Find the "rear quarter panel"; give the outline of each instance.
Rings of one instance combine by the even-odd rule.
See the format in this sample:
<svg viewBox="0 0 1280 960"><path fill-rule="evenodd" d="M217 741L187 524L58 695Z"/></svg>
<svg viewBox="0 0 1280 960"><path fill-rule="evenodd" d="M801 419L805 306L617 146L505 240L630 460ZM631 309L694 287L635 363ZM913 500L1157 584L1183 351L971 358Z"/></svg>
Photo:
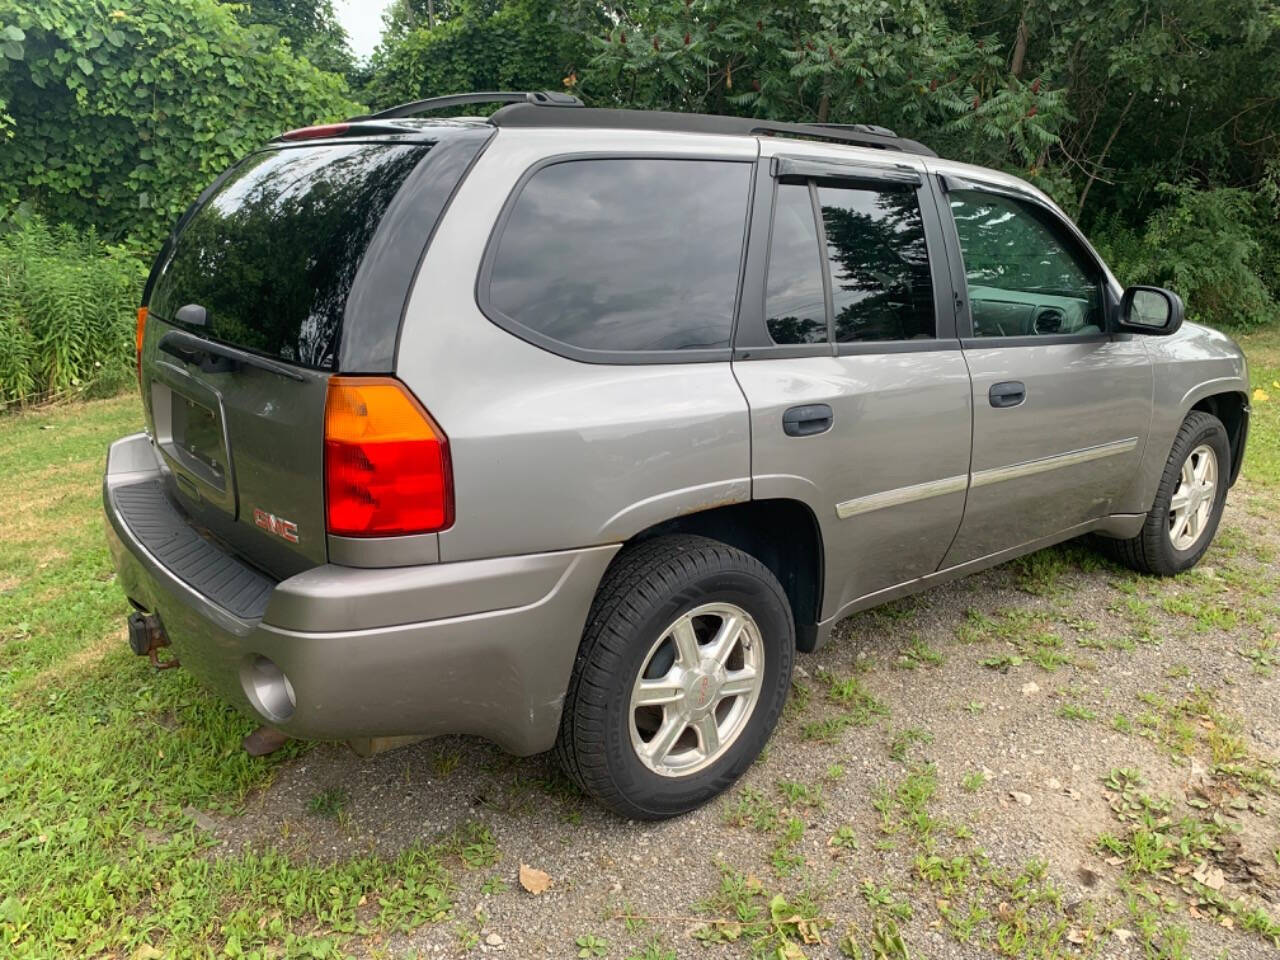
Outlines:
<svg viewBox="0 0 1280 960"><path fill-rule="evenodd" d="M475 297L476 279L494 223L521 174L547 156L590 152L755 159L758 147L751 138L697 137L634 131L574 131L572 139L553 130L500 130L457 193L431 244L408 304L397 359L397 371L448 435L454 475L457 520L439 536L443 562L563 549L624 540L652 524L674 516L751 498L748 408L727 362L626 365L594 364L567 359L533 345L498 327L481 312Z"/></svg>

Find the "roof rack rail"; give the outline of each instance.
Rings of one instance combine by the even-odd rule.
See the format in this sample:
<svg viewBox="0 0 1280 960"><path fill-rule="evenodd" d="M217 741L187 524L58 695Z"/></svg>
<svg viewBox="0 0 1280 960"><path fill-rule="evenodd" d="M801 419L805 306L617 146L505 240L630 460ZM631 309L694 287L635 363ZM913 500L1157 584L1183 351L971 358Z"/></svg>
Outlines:
<svg viewBox="0 0 1280 960"><path fill-rule="evenodd" d="M837 130L845 130L860 133L870 133L895 138L899 135L891 129L883 126L871 124L842 124L822 122L815 122L808 125Z"/></svg>
<svg viewBox="0 0 1280 960"><path fill-rule="evenodd" d="M582 107L584 103L578 98L566 93L547 91L493 91L456 94L428 98L402 104L377 112L349 119L354 120L384 120L411 117L424 113L466 105L491 103L562 107Z"/></svg>
<svg viewBox="0 0 1280 960"><path fill-rule="evenodd" d="M703 114L616 109L583 108L567 111L546 111L530 102L514 101L489 116L489 122L500 127L559 127L627 129L738 135L776 135L820 140L935 157L935 151L917 141L898 136L887 128L864 124L846 125L810 123L791 123L751 118Z"/></svg>

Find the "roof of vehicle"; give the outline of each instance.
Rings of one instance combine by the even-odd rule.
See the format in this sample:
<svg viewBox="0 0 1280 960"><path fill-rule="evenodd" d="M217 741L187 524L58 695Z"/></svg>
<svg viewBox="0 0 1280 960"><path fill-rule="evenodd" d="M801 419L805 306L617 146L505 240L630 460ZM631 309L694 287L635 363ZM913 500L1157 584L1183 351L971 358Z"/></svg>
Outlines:
<svg viewBox="0 0 1280 960"><path fill-rule="evenodd" d="M833 142L932 157L937 155L926 146L879 125L863 124L789 123L756 118L658 111L588 108L576 97L564 93L499 91L456 94L411 102L345 121L351 134L420 132L440 122L414 119L425 113L479 104L505 104L488 118L452 118L444 123L488 124L497 127L539 127L609 129L630 129L735 135L763 135ZM284 135L281 139L299 139L305 130Z"/></svg>

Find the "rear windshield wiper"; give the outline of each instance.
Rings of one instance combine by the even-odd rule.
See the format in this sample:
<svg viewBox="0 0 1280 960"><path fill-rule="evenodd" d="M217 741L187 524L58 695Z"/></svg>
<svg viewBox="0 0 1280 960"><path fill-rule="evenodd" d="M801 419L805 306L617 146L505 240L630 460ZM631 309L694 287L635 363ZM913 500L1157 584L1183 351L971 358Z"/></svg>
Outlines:
<svg viewBox="0 0 1280 960"><path fill-rule="evenodd" d="M239 366L250 366L300 382L305 382L305 376L288 366L239 349L177 330L170 330L163 335L158 349L187 362L197 362L204 372L232 372Z"/></svg>

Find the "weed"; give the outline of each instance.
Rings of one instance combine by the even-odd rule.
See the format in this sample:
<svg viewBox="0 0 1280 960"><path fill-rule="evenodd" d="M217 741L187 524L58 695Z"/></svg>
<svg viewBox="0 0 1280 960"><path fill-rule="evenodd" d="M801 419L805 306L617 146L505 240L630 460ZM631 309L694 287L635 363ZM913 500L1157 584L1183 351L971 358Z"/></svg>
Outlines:
<svg viewBox="0 0 1280 960"><path fill-rule="evenodd" d="M789 876L805 864L804 856L796 849L804 835L804 822L797 817L791 817L786 821L781 834L771 853L771 863L776 873L782 877Z"/></svg>
<svg viewBox="0 0 1280 960"><path fill-rule="evenodd" d="M602 957L606 955L609 941L592 933L586 933L576 937L574 943L578 948L577 957L584 958Z"/></svg>
<svg viewBox="0 0 1280 960"><path fill-rule="evenodd" d="M745 827L749 826L759 832L772 832L779 824L779 810L760 790L750 787L745 787L740 791L736 802L726 808L724 816L725 822L736 826Z"/></svg>
<svg viewBox="0 0 1280 960"><path fill-rule="evenodd" d="M435 774L442 779L447 778L459 765L462 759L462 751L456 748L442 748L435 749L432 755L432 764Z"/></svg>
<svg viewBox="0 0 1280 960"><path fill-rule="evenodd" d="M326 788L315 794L308 801L308 811L322 816L332 818L337 818L347 806L350 799L346 790L337 786Z"/></svg>
<svg viewBox="0 0 1280 960"><path fill-rule="evenodd" d="M905 763L909 750L916 744L928 744L933 742L933 735L924 729L912 727L904 729L895 733L891 740L889 748L889 756L894 760L901 763Z"/></svg>
<svg viewBox="0 0 1280 960"><path fill-rule="evenodd" d="M1270 677L1273 666L1280 662L1280 655L1277 651L1280 641L1275 637L1265 637L1258 640L1252 648L1237 650L1239 655L1252 663L1254 672L1262 676Z"/></svg>
<svg viewBox="0 0 1280 960"><path fill-rule="evenodd" d="M499 895L510 890L510 883L500 876L495 874L485 880L480 889L483 894L490 895Z"/></svg>
<svg viewBox="0 0 1280 960"><path fill-rule="evenodd" d="M678 955L674 950L667 947L658 939L654 938L647 943L642 953L629 955L625 960L678 960Z"/></svg>
<svg viewBox="0 0 1280 960"><path fill-rule="evenodd" d="M985 658L979 661L980 665L1003 672L1007 672L1010 668L1019 666L1024 662L1024 658L1019 655L1007 654Z"/></svg>
<svg viewBox="0 0 1280 960"><path fill-rule="evenodd" d="M1093 710L1078 704L1072 703L1065 703L1059 709L1057 714L1060 718L1075 721L1090 721L1096 719L1096 714Z"/></svg>
<svg viewBox="0 0 1280 960"><path fill-rule="evenodd" d="M778 789L788 804L793 807L798 805L818 808L824 806L823 789L820 784L810 785L798 781L780 780L777 784Z"/></svg>
<svg viewBox="0 0 1280 960"><path fill-rule="evenodd" d="M442 849L459 859L468 868L473 869L495 865L500 858L496 841L488 827L482 824L470 821L453 830L442 843Z"/></svg>
<svg viewBox="0 0 1280 960"><path fill-rule="evenodd" d="M929 646L921 637L913 637L907 649L900 655L899 666L905 669L913 669L919 666L940 666L945 663L945 657L939 651Z"/></svg>
<svg viewBox="0 0 1280 960"><path fill-rule="evenodd" d="M853 826L843 825L827 840L828 847L838 850L858 850L858 843ZM1280 849L1277 854L1280 860Z"/></svg>

